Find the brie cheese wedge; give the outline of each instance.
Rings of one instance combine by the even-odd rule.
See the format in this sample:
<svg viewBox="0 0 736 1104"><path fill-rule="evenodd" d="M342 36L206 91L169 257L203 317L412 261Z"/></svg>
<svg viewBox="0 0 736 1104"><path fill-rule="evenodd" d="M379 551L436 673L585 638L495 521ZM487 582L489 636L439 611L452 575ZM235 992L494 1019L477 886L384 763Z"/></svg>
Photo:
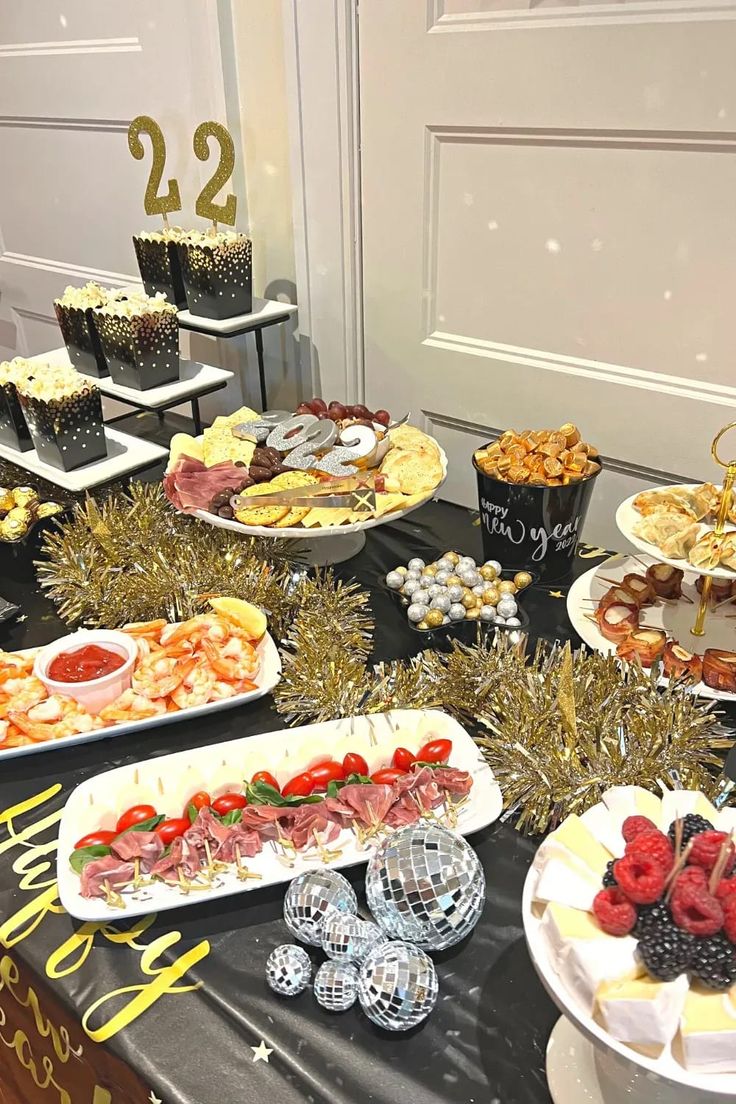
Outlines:
<svg viewBox="0 0 736 1104"><path fill-rule="evenodd" d="M611 1035L619 1041L645 1048L663 1048L676 1034L688 988L688 977L684 974L670 983L659 982L644 974L639 977L604 982L599 986L596 996L602 1022Z"/></svg>
<svg viewBox="0 0 736 1104"><path fill-rule="evenodd" d="M540 927L546 938L554 966L561 979L571 993L576 994L587 1011L592 1012L597 989L602 982L638 974L641 968L635 956L637 941L632 936L616 937L604 933L590 913L552 902L547 906Z"/></svg>
<svg viewBox="0 0 736 1104"><path fill-rule="evenodd" d="M680 1027L683 1053L686 1066L690 1070L714 1073L736 1073L736 987L725 993L692 988L686 997Z"/></svg>

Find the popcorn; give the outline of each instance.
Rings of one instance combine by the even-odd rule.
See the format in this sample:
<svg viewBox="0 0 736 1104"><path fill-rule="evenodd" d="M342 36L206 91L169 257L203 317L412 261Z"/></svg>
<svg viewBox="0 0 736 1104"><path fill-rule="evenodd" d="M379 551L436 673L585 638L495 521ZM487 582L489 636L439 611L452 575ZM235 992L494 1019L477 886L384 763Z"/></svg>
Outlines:
<svg viewBox="0 0 736 1104"><path fill-rule="evenodd" d="M69 365L54 365L37 363L33 366L36 374L27 376L16 384L19 393L25 397L32 398L46 402L65 399L97 389L94 384Z"/></svg>
<svg viewBox="0 0 736 1104"><path fill-rule="evenodd" d="M36 370L36 366L29 361L21 357L17 357L10 361L0 362L0 386L10 383L17 386L22 383L28 380Z"/></svg>
<svg viewBox="0 0 736 1104"><path fill-rule="evenodd" d="M143 231L136 235L139 240L157 242L179 242L188 239L191 232L179 227L166 227L159 231Z"/></svg>
<svg viewBox="0 0 736 1104"><path fill-rule="evenodd" d="M67 286L63 295L54 302L63 307L81 309L94 308L108 302L121 294L120 289L112 289L104 288L91 281L79 289L71 286Z"/></svg>
<svg viewBox="0 0 736 1104"><path fill-rule="evenodd" d="M126 298L116 299L96 308L96 313L101 315L132 318L152 314L177 314L177 308L174 304L170 303L163 292L158 292L153 296L148 296L144 292L136 291L127 294Z"/></svg>
<svg viewBox="0 0 736 1104"><path fill-rule="evenodd" d="M189 244L197 246L205 247L209 246L213 247L228 246L232 245L243 240L244 235L232 230L222 231L215 232L211 230L204 232L194 230L185 235L185 241Z"/></svg>

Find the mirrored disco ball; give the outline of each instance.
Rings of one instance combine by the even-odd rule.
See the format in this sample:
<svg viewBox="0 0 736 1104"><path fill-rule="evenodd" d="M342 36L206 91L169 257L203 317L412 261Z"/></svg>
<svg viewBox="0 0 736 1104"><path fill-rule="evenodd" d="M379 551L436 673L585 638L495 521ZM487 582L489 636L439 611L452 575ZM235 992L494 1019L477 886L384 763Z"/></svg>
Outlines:
<svg viewBox="0 0 736 1104"><path fill-rule="evenodd" d="M289 884L284 901L284 919L291 933L303 942L320 947L322 943L322 930L327 915L333 910L354 914L357 909L357 898L347 879L336 871L314 869L300 874Z"/></svg>
<svg viewBox="0 0 736 1104"><path fill-rule="evenodd" d="M405 1031L422 1022L434 1008L438 993L438 981L434 965L424 951L412 944L403 942L384 942L370 951L359 972L358 994L361 1006L368 1017L378 1026L391 1031Z"/></svg>
<svg viewBox="0 0 736 1104"><path fill-rule="evenodd" d="M363 921L359 917L344 913L332 913L324 923L322 946L329 958L339 962L362 962L370 950L376 943L385 941L385 936L377 925L369 921Z"/></svg>
<svg viewBox="0 0 736 1104"><path fill-rule="evenodd" d="M303 948L293 944L283 944L276 948L269 956L266 966L266 980L271 989L281 995L288 996L294 996L300 993L308 986L311 975L312 967L311 961L307 953Z"/></svg>
<svg viewBox="0 0 736 1104"><path fill-rule="evenodd" d="M318 1004L329 1011L342 1012L350 1008L356 1001L358 990L358 976L357 969L350 964L327 961L321 965L316 974L314 981L314 994Z"/></svg>
<svg viewBox="0 0 736 1104"><path fill-rule="evenodd" d="M484 904L485 890L484 873L476 853L462 837L438 825L428 825L420 822L396 831L384 841L371 858L366 875L366 896L373 916L386 934L395 938L408 940L426 949L439 950L455 945L472 930L479 918Z"/></svg>

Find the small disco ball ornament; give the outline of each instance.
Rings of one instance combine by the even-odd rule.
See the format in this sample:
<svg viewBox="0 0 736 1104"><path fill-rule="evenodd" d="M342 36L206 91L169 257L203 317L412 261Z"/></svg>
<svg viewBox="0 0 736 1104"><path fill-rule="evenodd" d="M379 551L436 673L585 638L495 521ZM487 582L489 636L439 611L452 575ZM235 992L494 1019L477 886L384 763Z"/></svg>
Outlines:
<svg viewBox="0 0 736 1104"><path fill-rule="evenodd" d="M276 948L269 956L266 966L266 980L271 989L283 996L295 996L302 992L309 984L312 968L311 960L304 949L294 944L283 944Z"/></svg>
<svg viewBox="0 0 736 1104"><path fill-rule="evenodd" d="M351 885L344 876L335 871L327 869L316 869L303 872L291 881L286 893L284 903L284 920L292 935L304 942L318 947L322 946L322 932L326 917L334 910L344 913L355 913L357 909L357 900Z"/></svg>
<svg viewBox="0 0 736 1104"><path fill-rule="evenodd" d="M475 852L461 836L439 825L427 825L421 822L396 831L377 849L369 863L366 878L366 897L374 918L388 936L409 941L429 950L439 950L455 945L473 929L481 914L485 896L485 878L480 862Z"/></svg>
<svg viewBox="0 0 736 1104"><path fill-rule="evenodd" d="M374 1024L389 1031L404 1031L414 1027L427 1017L436 1003L438 992L438 981L434 965L426 953L413 944L405 942L384 942L373 948L360 968L358 987L358 996L364 1012Z"/></svg>
<svg viewBox="0 0 736 1104"><path fill-rule="evenodd" d="M358 992L358 973L356 968L348 963L328 961L321 965L315 976L314 983L314 994L318 1004L329 1011L338 1012L346 1011L355 1003Z"/></svg>
<svg viewBox="0 0 736 1104"><path fill-rule="evenodd" d="M385 936L377 925L369 921L363 921L359 917L345 913L332 913L324 923L322 947L329 958L337 962L362 962L374 945L385 940Z"/></svg>

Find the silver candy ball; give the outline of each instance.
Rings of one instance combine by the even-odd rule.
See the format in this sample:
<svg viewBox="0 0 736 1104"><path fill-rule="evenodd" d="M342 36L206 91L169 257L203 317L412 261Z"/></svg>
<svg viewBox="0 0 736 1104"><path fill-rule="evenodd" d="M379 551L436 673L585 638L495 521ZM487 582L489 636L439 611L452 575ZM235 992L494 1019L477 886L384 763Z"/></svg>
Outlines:
<svg viewBox="0 0 736 1104"><path fill-rule="evenodd" d="M505 625L506 621L504 617L497 614L494 619L494 623L498 625Z"/></svg>
<svg viewBox="0 0 736 1104"><path fill-rule="evenodd" d="M407 608L407 616L410 621L414 623L417 623L423 620L429 610L429 606L425 603L419 603L414 602Z"/></svg>
<svg viewBox="0 0 736 1104"><path fill-rule="evenodd" d="M356 916L339 913L328 918L323 931L323 949L330 959L339 962L361 962L376 943L385 941L385 937L378 926L370 921L365 921Z"/></svg>
<svg viewBox="0 0 736 1104"><path fill-rule="evenodd" d="M514 616L506 617L506 625L510 627L520 627L521 623L520 619Z"/></svg>
<svg viewBox="0 0 736 1104"><path fill-rule="evenodd" d="M385 581L387 586L392 589L396 590L400 588L404 582L404 578L403 575L396 571L390 571L386 576Z"/></svg>
<svg viewBox="0 0 736 1104"><path fill-rule="evenodd" d="M503 595L497 605L497 610L500 616L506 618L516 616L518 609L517 603L512 597Z"/></svg>
<svg viewBox="0 0 736 1104"><path fill-rule="evenodd" d="M443 616L442 626L446 625L450 623L450 619L449 615L448 615Z"/></svg>
<svg viewBox="0 0 736 1104"><path fill-rule="evenodd" d="M508 638L511 644L517 645L522 639L522 633L518 630L514 630L508 634Z"/></svg>
<svg viewBox="0 0 736 1104"><path fill-rule="evenodd" d="M412 578L418 580L420 579L422 573L420 569L416 569L412 570L408 570L405 578Z"/></svg>
<svg viewBox="0 0 736 1104"><path fill-rule="evenodd" d="M475 585L471 588L473 593L474 594L479 597L482 597L487 587L487 583L480 583Z"/></svg>
<svg viewBox="0 0 736 1104"><path fill-rule="evenodd" d="M428 605L430 600L430 596L428 590L423 586L414 591L413 599L416 603Z"/></svg>
<svg viewBox="0 0 736 1104"><path fill-rule="evenodd" d="M474 558L469 556L462 556L458 562L458 569L468 568L475 569L476 567L476 562Z"/></svg>
<svg viewBox="0 0 736 1104"><path fill-rule="evenodd" d="M462 586L455 584L447 588L451 602L460 602L464 592Z"/></svg>
<svg viewBox="0 0 736 1104"><path fill-rule="evenodd" d="M295 996L302 992L308 985L311 977L312 965L308 954L303 948L293 944L283 944L276 948L269 956L266 966L266 980L271 989L282 996Z"/></svg>
<svg viewBox="0 0 736 1104"><path fill-rule="evenodd" d="M355 1003L358 993L359 978L357 969L348 963L328 961L320 966L315 976L314 983L314 995L319 1005L329 1011L336 1012L343 1012L347 1010Z"/></svg>
<svg viewBox="0 0 736 1104"><path fill-rule="evenodd" d="M420 558L416 557L409 561L407 566L410 571L423 571L426 565L424 560Z"/></svg>
<svg viewBox="0 0 736 1104"><path fill-rule="evenodd" d="M443 591L433 598L431 604L431 608L438 609L444 614L448 613L451 603L449 596L446 591Z"/></svg>
<svg viewBox="0 0 736 1104"><path fill-rule="evenodd" d="M442 557L436 563L437 572L447 572L448 574L452 573L453 568L453 564L448 560Z"/></svg>
<svg viewBox="0 0 736 1104"><path fill-rule="evenodd" d="M452 621L459 621L464 619L466 611L464 605L458 602L450 605L449 611L449 616Z"/></svg>
<svg viewBox="0 0 736 1104"><path fill-rule="evenodd" d="M440 585L445 586L452 572L448 570L438 570L435 576L436 583Z"/></svg>
<svg viewBox="0 0 736 1104"><path fill-rule="evenodd" d="M380 845L369 861L366 877L366 898L374 918L388 936L410 941L428 950L440 950L454 945L472 931L481 914L485 897L485 876L477 855L463 837L439 825L421 822L397 830Z"/></svg>
<svg viewBox="0 0 736 1104"><path fill-rule="evenodd" d="M481 605L480 612L480 620L487 622L493 622L496 616L496 609L493 605Z"/></svg>
<svg viewBox="0 0 736 1104"><path fill-rule="evenodd" d="M401 593L407 596L412 596L421 585L418 579L409 578L403 585L401 589Z"/></svg>
<svg viewBox="0 0 736 1104"><path fill-rule="evenodd" d="M407 942L386 942L373 949L360 969L358 992L361 1007L369 1019L379 1027L392 1031L406 1031L422 1022L434 1008L438 993L438 981L434 965L429 957L419 948Z"/></svg>
<svg viewBox="0 0 736 1104"><path fill-rule="evenodd" d="M316 869L306 871L294 878L287 889L284 901L284 919L289 930L295 937L308 944L321 947L323 926L329 914L335 909L341 912L354 914L357 910L357 900L351 885L344 876L335 871L327 869Z"/></svg>
<svg viewBox="0 0 736 1104"><path fill-rule="evenodd" d="M431 573L422 573L420 580L424 587L428 588L435 583L436 579L435 575Z"/></svg>
<svg viewBox="0 0 736 1104"><path fill-rule="evenodd" d="M434 599L440 595L446 595L446 587L436 583L434 583L428 587L428 591L430 599Z"/></svg>
<svg viewBox="0 0 736 1104"><path fill-rule="evenodd" d="M499 561L495 560L486 560L482 566L493 567L496 571L497 575L501 576L502 570L502 566Z"/></svg>
<svg viewBox="0 0 736 1104"><path fill-rule="evenodd" d="M483 583L484 587L486 585L479 574L476 570L468 570L464 576L464 580L471 589L477 585Z"/></svg>

